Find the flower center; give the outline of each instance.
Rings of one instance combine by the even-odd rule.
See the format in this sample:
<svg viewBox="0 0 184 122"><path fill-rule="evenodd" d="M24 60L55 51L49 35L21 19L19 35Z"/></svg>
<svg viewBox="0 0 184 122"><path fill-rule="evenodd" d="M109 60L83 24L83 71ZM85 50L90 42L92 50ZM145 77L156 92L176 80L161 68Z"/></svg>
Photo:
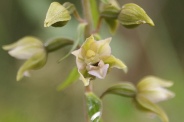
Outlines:
<svg viewBox="0 0 184 122"><path fill-rule="evenodd" d="M95 52L91 50L88 50L86 54L87 59L88 58L91 58L95 56Z"/></svg>

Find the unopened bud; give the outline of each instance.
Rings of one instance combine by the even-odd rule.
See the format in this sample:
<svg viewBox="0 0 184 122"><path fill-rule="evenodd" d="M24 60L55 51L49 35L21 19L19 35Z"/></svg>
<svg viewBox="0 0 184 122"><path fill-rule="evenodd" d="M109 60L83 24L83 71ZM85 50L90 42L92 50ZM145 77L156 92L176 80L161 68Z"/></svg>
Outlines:
<svg viewBox="0 0 184 122"><path fill-rule="evenodd" d="M132 28L137 26L141 24L145 24L146 23L152 26L154 26L154 24L152 20L151 19L141 7L133 3L127 3L129 4L125 4L122 8L120 13L118 17L119 22L124 26L128 28Z"/></svg>
<svg viewBox="0 0 184 122"><path fill-rule="evenodd" d="M107 18L117 19L117 18L119 14L121 9L120 8L116 0L109 0L108 2L104 3L102 3L100 9L100 13L102 17Z"/></svg>
<svg viewBox="0 0 184 122"><path fill-rule="evenodd" d="M51 3L51 4L46 15L46 18L44 23L44 27L48 27L50 26L57 27L61 27L65 25L66 25L66 24L71 18L69 11L63 6L59 3L58 2L55 2Z"/></svg>

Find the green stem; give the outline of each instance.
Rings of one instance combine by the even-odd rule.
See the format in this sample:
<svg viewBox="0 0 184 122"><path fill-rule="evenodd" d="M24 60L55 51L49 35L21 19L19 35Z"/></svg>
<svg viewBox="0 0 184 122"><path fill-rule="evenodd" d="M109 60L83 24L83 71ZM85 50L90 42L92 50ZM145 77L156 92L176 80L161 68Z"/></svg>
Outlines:
<svg viewBox="0 0 184 122"><path fill-rule="evenodd" d="M87 24L85 32L85 38L88 38L91 34L92 27L93 25L93 21L91 15L92 17L91 13L92 15L90 7L91 5L90 6L90 1L88 0L81 0L82 2L83 11L84 19L86 20ZM90 82L91 83L87 86L85 86L85 93L90 92L92 92L92 83ZM90 122L88 114L87 107L85 110L86 122Z"/></svg>
<svg viewBox="0 0 184 122"><path fill-rule="evenodd" d="M90 1L88 0L82 0L83 10L84 14L83 12L84 16L84 17L87 23L87 26L85 30L85 38L88 38L91 34L91 30L93 23L93 21L91 17L91 16ZM85 88L85 92L91 92L92 90L92 85L90 82L89 86L86 86Z"/></svg>
<svg viewBox="0 0 184 122"><path fill-rule="evenodd" d="M75 10L73 14L74 16L77 20L78 21L81 23L85 22L85 20L80 17L79 13Z"/></svg>
<svg viewBox="0 0 184 122"><path fill-rule="evenodd" d="M99 29L100 30L103 18L101 15L98 20L97 25L95 29L92 33L94 34L99 33Z"/></svg>
<svg viewBox="0 0 184 122"><path fill-rule="evenodd" d="M83 10L84 14L83 12L84 16L84 17L86 21L88 24L86 28L85 34L85 38L88 38L91 34L91 30L93 23L91 15L90 2L89 0L82 0Z"/></svg>

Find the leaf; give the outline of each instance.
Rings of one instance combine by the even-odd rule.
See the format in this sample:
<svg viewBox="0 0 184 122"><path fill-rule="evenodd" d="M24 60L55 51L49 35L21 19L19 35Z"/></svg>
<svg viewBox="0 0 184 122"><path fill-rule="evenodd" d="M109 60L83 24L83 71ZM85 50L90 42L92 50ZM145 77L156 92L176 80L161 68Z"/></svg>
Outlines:
<svg viewBox="0 0 184 122"><path fill-rule="evenodd" d="M70 55L72 51L74 51L82 39L83 41L84 39L84 31L87 24L88 23L80 23L78 26L77 30L78 34L77 40L75 41L73 46L69 52L63 57L58 61L60 62L66 58Z"/></svg>
<svg viewBox="0 0 184 122"><path fill-rule="evenodd" d="M163 122L169 122L169 120L165 112L158 106L156 106L158 105L151 102L151 101L147 99L143 96L141 95L137 95L136 98L136 100L141 106L142 107L147 110L152 112L156 114L160 117Z"/></svg>
<svg viewBox="0 0 184 122"><path fill-rule="evenodd" d="M73 40L65 38L57 38L50 40L46 42L45 43L44 45L47 51L48 52L52 52L63 47L70 45L71 45L75 42Z"/></svg>
<svg viewBox="0 0 184 122"><path fill-rule="evenodd" d="M48 27L50 26L57 27L61 27L65 25L66 25L66 24L71 18L69 11L63 6L59 3L57 2L53 2L51 3L46 15L46 18L44 22L44 27Z"/></svg>
<svg viewBox="0 0 184 122"><path fill-rule="evenodd" d="M91 6L90 6L93 20L93 26L96 27L97 25L98 20L99 16L98 9L97 5L96 0L89 0Z"/></svg>
<svg viewBox="0 0 184 122"><path fill-rule="evenodd" d="M102 122L101 118L102 112L102 103L100 99L93 93L91 92L89 92L85 94L86 96L87 103L88 115L90 119L90 122Z"/></svg>
<svg viewBox="0 0 184 122"><path fill-rule="evenodd" d="M58 91L61 91L76 81L79 77L79 75L77 67L74 67L64 82L61 83L57 88Z"/></svg>
<svg viewBox="0 0 184 122"><path fill-rule="evenodd" d="M120 83L110 87L101 95L101 99L104 95L109 94L113 94L122 96L127 97L135 97L136 93L136 89L134 85L132 83L128 82L124 83Z"/></svg>

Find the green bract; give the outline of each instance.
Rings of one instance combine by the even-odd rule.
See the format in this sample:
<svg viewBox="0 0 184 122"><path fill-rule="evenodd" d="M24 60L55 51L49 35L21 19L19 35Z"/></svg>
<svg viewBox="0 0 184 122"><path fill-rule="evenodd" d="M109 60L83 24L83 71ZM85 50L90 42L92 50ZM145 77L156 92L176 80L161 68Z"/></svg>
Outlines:
<svg viewBox="0 0 184 122"><path fill-rule="evenodd" d="M109 70L113 67L120 68L118 69L123 69L126 73L127 69L127 68L125 64L120 60L111 55L111 49L109 45L111 38L103 39L105 40L95 41L93 36L88 37L86 40L83 44L80 49L77 50L72 52L72 54L76 56L76 61L77 65L81 80L83 81L85 86L87 86L88 85L90 80L97 77L97 78L104 79Z"/></svg>
<svg viewBox="0 0 184 122"><path fill-rule="evenodd" d="M65 25L66 25L67 22L71 19L70 12L63 6L59 3L57 2L52 2L47 12L45 21L44 23L44 27L48 27L50 26L57 27L61 27Z"/></svg>
<svg viewBox="0 0 184 122"><path fill-rule="evenodd" d="M101 122L102 110L102 101L92 92L89 92L85 93L87 105L88 114L89 116L90 122Z"/></svg>
<svg viewBox="0 0 184 122"><path fill-rule="evenodd" d="M146 23L152 26L154 26L154 24L152 20L151 19L141 7L133 3L127 3L129 4L125 4L122 8L120 13L118 17L119 22L124 26L128 28L136 27L137 26L141 24L145 24Z"/></svg>
<svg viewBox="0 0 184 122"><path fill-rule="evenodd" d="M21 80L23 76L29 76L29 71L32 70L38 69L44 66L47 60L47 53L44 47L42 42L38 39L37 38L28 36L29 37L25 37L19 40L15 43L8 45L3 46L4 51L5 50L8 50L8 52L11 56L16 58L19 59L27 60L20 68L17 74L17 81Z"/></svg>

